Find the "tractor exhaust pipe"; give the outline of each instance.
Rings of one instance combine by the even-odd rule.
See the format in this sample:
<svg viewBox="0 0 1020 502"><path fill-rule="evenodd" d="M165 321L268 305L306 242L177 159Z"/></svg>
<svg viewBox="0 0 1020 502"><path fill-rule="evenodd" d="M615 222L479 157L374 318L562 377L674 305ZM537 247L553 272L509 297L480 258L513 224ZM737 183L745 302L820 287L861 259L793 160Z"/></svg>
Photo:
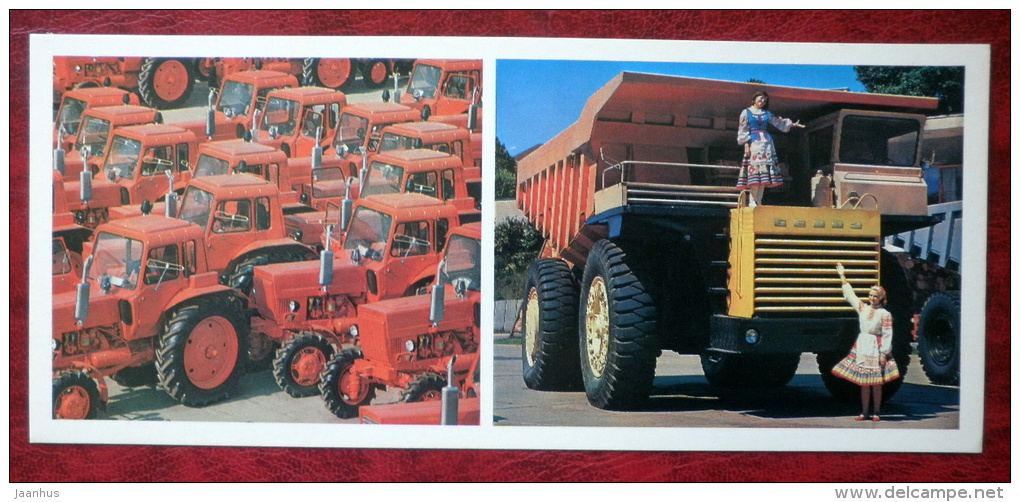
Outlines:
<svg viewBox="0 0 1020 502"><path fill-rule="evenodd" d="M453 384L454 380L454 364L456 360L456 355L452 355L447 367L447 385L442 389L441 400L442 407L441 412L441 425L458 425L459 401L459 389Z"/></svg>
<svg viewBox="0 0 1020 502"><path fill-rule="evenodd" d="M165 217L172 218L176 217L177 211L178 196L174 189L174 178L172 172L166 169L165 174L168 180L168 191L165 200Z"/></svg>
<svg viewBox="0 0 1020 502"><path fill-rule="evenodd" d="M89 310L90 284L88 280L94 256L89 256L84 263L82 274L82 280L77 287L74 317L78 325L82 325L88 316Z"/></svg>
<svg viewBox="0 0 1020 502"><path fill-rule="evenodd" d="M331 245L331 237L333 226L328 224L325 229L325 247L320 253L319 284L324 294L327 290L327 286L331 284L333 280L333 270L334 252L330 249Z"/></svg>
<svg viewBox="0 0 1020 502"><path fill-rule="evenodd" d="M79 198L86 207L88 206L88 202L93 198L92 185L92 173L87 169L79 173L80 189Z"/></svg>
<svg viewBox="0 0 1020 502"><path fill-rule="evenodd" d="M314 170L322 166L322 161L323 149L321 145L321 139L323 131L322 127L318 127L316 130L315 140L316 138L316 146L312 149L311 169Z"/></svg>

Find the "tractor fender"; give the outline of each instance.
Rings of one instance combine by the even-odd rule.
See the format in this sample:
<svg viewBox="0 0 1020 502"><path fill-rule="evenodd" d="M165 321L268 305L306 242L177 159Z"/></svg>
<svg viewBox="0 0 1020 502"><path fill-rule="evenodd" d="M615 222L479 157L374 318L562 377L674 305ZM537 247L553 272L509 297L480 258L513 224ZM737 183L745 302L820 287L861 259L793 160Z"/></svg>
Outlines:
<svg viewBox="0 0 1020 502"><path fill-rule="evenodd" d="M185 302L192 301L198 298L216 295L228 295L236 297L241 303L242 307L247 305L247 299L239 292L226 286L222 285L218 283L201 285L197 287L190 287L183 290L171 298L160 317L160 326L164 322L167 314Z"/></svg>
<svg viewBox="0 0 1020 502"><path fill-rule="evenodd" d="M255 241L242 248L235 258L231 261L227 268L229 270L240 262L259 252L267 252L271 250L290 251L304 255L309 259L314 258L315 254L313 249L290 238L276 238L278 239L261 240Z"/></svg>
<svg viewBox="0 0 1020 502"><path fill-rule="evenodd" d="M427 267L418 273L408 284L408 288L420 284L424 284L425 287L431 286L435 278L435 267Z"/></svg>

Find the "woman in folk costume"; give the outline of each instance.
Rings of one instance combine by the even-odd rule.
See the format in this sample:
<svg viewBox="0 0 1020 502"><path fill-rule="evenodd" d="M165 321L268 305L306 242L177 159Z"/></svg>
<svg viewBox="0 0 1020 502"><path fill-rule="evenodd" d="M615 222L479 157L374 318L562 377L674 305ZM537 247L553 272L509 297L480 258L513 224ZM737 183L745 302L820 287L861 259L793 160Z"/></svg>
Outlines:
<svg viewBox="0 0 1020 502"><path fill-rule="evenodd" d="M862 413L855 420L867 420L880 421L879 413L882 396L882 384L899 377L899 372L891 353L892 349L893 323L892 315L883 308L887 301L885 290L877 285L870 289L867 301L863 301L858 298L845 277L845 268L838 262L836 268L841 280L844 298L852 305L859 315L860 333L848 356L839 362L832 370L833 374L861 386L861 397ZM869 412L869 404L873 406L873 412Z"/></svg>
<svg viewBox="0 0 1020 502"><path fill-rule="evenodd" d="M754 94L751 106L740 113L737 142L744 146L744 155L738 180L737 187L750 189L753 196L749 205L755 205L755 201L761 202L765 187L777 187L783 185L783 178L779 170L777 156L773 140L767 129L770 124L784 133L790 131L794 127L803 128L805 126L796 121L779 117L768 111L769 97L763 90Z"/></svg>

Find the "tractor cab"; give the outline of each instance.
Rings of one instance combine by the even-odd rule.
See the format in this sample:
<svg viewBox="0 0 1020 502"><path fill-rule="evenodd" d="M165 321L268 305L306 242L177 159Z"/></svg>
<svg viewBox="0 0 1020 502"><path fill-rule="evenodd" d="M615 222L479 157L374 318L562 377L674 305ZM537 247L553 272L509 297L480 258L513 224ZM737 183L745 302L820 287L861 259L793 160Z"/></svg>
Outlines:
<svg viewBox="0 0 1020 502"><path fill-rule="evenodd" d="M54 131L54 148L59 148L67 151L71 149L75 142L82 116L88 109L102 107L124 105L139 105L139 99L135 94L122 89L110 87L92 87L72 90L64 93L55 114Z"/></svg>
<svg viewBox="0 0 1020 502"><path fill-rule="evenodd" d="M400 103L422 111L428 108L432 115L440 116L465 114L471 105L480 104L482 84L482 62L478 60L417 60L414 66L406 90L400 97Z"/></svg>
<svg viewBox="0 0 1020 502"><path fill-rule="evenodd" d="M329 147L339 124L340 110L348 105L346 97L342 92L320 87L300 87L275 90L269 94L264 108L258 119L259 125L252 140L279 148L289 157L310 157L315 146Z"/></svg>
<svg viewBox="0 0 1020 502"><path fill-rule="evenodd" d="M383 129L381 140L376 149L370 150L371 153L383 153L395 151L414 149L423 149L439 151L453 155L461 159L464 168L481 168L481 140L480 135L474 134L463 128L440 122L413 122L393 125Z"/></svg>
<svg viewBox="0 0 1020 502"><path fill-rule="evenodd" d="M65 154L64 169L64 177L68 180L77 179L78 174L84 170L92 167L86 167L87 159L102 159L111 145L113 133L120 128L134 125L159 123L162 119L160 113L156 109L133 105L121 105L117 106L91 108L82 115L74 136L71 150Z"/></svg>
<svg viewBox="0 0 1020 502"><path fill-rule="evenodd" d="M233 73L225 78L215 98L213 106L216 116L217 123L224 119L228 122L236 124L238 131L238 137L246 130L250 129L253 123L255 110L261 110L267 99L268 94L277 89L292 87L298 87L299 83L294 75L270 70L252 70Z"/></svg>
<svg viewBox="0 0 1020 502"><path fill-rule="evenodd" d="M478 169L469 170L473 177L468 178L468 170L464 169L459 158L439 151L416 149L377 154L369 165L360 190L360 197L367 197L385 194L418 193L452 204L460 210L462 223L480 220L480 174Z"/></svg>
<svg viewBox="0 0 1020 502"><path fill-rule="evenodd" d="M332 145L337 157L346 161L350 176L357 176L365 153L377 149L382 129L392 124L419 121L421 116L419 111L409 107L393 103L356 103L346 106L342 111L339 125L336 131Z"/></svg>

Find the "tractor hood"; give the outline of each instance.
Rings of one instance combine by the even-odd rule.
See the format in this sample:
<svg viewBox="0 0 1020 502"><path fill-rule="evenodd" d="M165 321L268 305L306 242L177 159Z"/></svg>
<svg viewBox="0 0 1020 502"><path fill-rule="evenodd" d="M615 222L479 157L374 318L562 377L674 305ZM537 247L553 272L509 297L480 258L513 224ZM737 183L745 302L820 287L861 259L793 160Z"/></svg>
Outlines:
<svg viewBox="0 0 1020 502"><path fill-rule="evenodd" d="M92 197L88 202L88 207L95 208L109 208L129 204L130 201L122 200L121 186L116 183L104 180L93 180L92 185ZM79 181L64 182L64 195L67 206L69 210L81 210L86 207L80 198L80 193L81 185Z"/></svg>
<svg viewBox="0 0 1020 502"><path fill-rule="evenodd" d="M425 339L440 331L463 330L477 329L476 310L479 304L479 295L470 295L464 298L456 298L448 287L444 305L444 318L435 329L429 319L431 303L431 295L423 295L392 299L359 307L357 323L361 343L365 358L369 360L389 360L393 357L404 359L408 354L408 342L413 343L418 349L417 357L422 358L421 347L433 344Z"/></svg>
<svg viewBox="0 0 1020 502"><path fill-rule="evenodd" d="M310 298L321 298L325 296L346 296L354 303L362 303L367 290L367 281L366 274L369 269L336 260L333 267L333 279L325 294L319 284L320 260L312 261L274 264L255 267L254 272L254 286L252 294L252 305L258 308L260 316L280 323L284 321L283 315L295 314L294 319L305 320L308 312Z"/></svg>
<svg viewBox="0 0 1020 502"><path fill-rule="evenodd" d="M120 321L120 315L118 309L119 296L114 294L104 294L92 283L92 288L88 316L84 323L84 327L89 327L115 324ZM76 291L70 291L65 293L58 294L53 296L53 332L58 334L75 330L76 326L75 313Z"/></svg>

